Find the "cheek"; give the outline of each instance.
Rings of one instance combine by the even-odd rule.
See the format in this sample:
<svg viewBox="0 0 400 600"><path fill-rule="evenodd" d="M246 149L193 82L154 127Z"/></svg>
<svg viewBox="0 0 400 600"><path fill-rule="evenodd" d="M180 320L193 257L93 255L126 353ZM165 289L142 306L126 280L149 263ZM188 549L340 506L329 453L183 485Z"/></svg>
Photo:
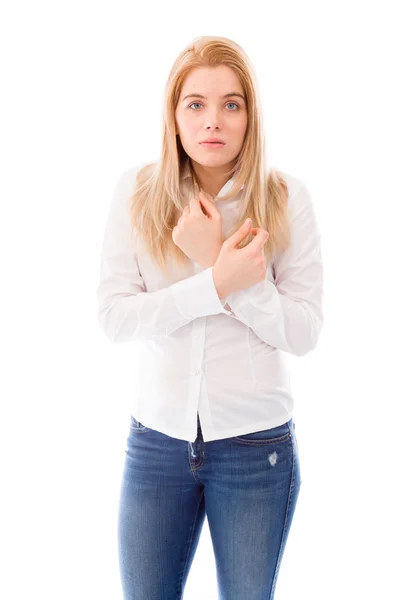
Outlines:
<svg viewBox="0 0 400 600"><path fill-rule="evenodd" d="M182 139L188 139L191 133L191 125L185 117L181 114L177 114L176 117L176 123L177 131Z"/></svg>
<svg viewBox="0 0 400 600"><path fill-rule="evenodd" d="M193 124L193 121L188 120L181 122L181 127L182 135L185 139L186 138L189 143L195 138L197 131L198 133L198 128L194 122Z"/></svg>
<svg viewBox="0 0 400 600"><path fill-rule="evenodd" d="M241 139L242 144L244 140L246 135L247 125L247 121L243 123L240 129L240 133L239 135Z"/></svg>

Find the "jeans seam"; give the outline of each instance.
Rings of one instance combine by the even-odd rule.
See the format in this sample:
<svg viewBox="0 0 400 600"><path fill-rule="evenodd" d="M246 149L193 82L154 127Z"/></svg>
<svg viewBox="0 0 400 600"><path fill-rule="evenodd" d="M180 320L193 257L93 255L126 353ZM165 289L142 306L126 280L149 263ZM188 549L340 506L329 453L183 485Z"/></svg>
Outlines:
<svg viewBox="0 0 400 600"><path fill-rule="evenodd" d="M294 475L295 467L295 453L293 447L293 438L292 440L292 456L293 458L292 463L292 467L291 480L289 490L284 523L281 539L280 547L279 551L273 579L270 594L270 598L274 598L275 586L276 588L277 577L282 558L283 541L286 531L288 519L289 509L291 502L293 490ZM292 438L291 433L290 436Z"/></svg>
<svg viewBox="0 0 400 600"><path fill-rule="evenodd" d="M181 577L178 585L177 600L181 600L182 596L182 582L185 575L189 556L192 545L195 528L197 521L199 510L203 498L204 492L203 488L197 508L195 517L194 522L192 528L191 535L188 548L186 555L185 562Z"/></svg>
<svg viewBox="0 0 400 600"><path fill-rule="evenodd" d="M250 445L252 446L259 445L278 444L287 441L288 437L291 437L290 430L288 433L283 435L278 438L269 439L267 440L257 439L251 440L253 439L244 439L239 436L235 436L233 439L237 441L238 443Z"/></svg>

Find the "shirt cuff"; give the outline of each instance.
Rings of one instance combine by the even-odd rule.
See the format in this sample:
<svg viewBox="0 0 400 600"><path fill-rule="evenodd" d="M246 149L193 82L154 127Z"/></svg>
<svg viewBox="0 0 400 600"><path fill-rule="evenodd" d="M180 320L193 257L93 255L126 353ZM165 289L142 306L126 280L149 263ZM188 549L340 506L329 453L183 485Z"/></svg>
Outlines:
<svg viewBox="0 0 400 600"><path fill-rule="evenodd" d="M224 300L226 302L231 306L234 311L239 312L242 307L254 301L258 298L262 298L262 302L268 302L273 293L273 289L275 288L274 284L268 280L263 280L263 281L253 285L248 288L233 292L227 296Z"/></svg>
<svg viewBox="0 0 400 600"><path fill-rule="evenodd" d="M239 311L242 306L248 303L251 299L253 293L252 288L248 288L244 290L238 290L230 294L224 299L234 310Z"/></svg>
<svg viewBox="0 0 400 600"><path fill-rule="evenodd" d="M231 313L224 308L225 301L219 298L215 285L212 272L212 266L195 275L177 282L170 288L175 302L182 315L191 318L195 318L222 313L231 315Z"/></svg>

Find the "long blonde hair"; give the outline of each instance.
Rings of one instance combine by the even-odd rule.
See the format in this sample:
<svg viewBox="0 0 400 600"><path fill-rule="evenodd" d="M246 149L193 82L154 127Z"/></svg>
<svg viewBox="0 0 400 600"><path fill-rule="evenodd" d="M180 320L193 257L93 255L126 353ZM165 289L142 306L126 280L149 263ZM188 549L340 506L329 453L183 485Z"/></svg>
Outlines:
<svg viewBox="0 0 400 600"><path fill-rule="evenodd" d="M235 173L233 186L221 199L229 199L238 194L244 184L237 223L223 239L229 237L247 217L252 217L252 226L266 229L269 234L264 250L267 266L275 254L286 249L290 243L290 231L287 208L288 188L283 175L275 169L267 169L265 162L265 137L263 131L263 120L257 80L251 62L241 47L231 40L223 37L203 36L193 40L179 55L172 66L165 88L163 115L162 148L160 160L145 165L137 172L136 183L130 206L131 224L143 241L149 254L158 264L167 278L169 277L166 259L167 253L180 267L188 267L191 261L172 240L172 231L186 203L183 197L180 183L184 168L189 164L193 188L198 184L190 159L183 148L176 130L175 112L185 78L194 68L226 65L234 70L244 89L248 114L248 123L244 141L234 166L229 173ZM254 238L250 232L237 248L243 248Z"/></svg>

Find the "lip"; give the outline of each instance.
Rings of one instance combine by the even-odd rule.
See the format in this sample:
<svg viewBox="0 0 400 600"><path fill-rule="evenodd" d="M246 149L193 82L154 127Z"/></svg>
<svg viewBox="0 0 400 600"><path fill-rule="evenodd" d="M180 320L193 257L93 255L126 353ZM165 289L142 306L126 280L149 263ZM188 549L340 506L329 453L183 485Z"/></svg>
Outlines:
<svg viewBox="0 0 400 600"><path fill-rule="evenodd" d="M225 144L222 139L216 138L208 138L204 140L200 143L218 143Z"/></svg>
<svg viewBox="0 0 400 600"><path fill-rule="evenodd" d="M208 148L215 148L215 149L224 147L225 144L221 142L201 142L201 145Z"/></svg>

